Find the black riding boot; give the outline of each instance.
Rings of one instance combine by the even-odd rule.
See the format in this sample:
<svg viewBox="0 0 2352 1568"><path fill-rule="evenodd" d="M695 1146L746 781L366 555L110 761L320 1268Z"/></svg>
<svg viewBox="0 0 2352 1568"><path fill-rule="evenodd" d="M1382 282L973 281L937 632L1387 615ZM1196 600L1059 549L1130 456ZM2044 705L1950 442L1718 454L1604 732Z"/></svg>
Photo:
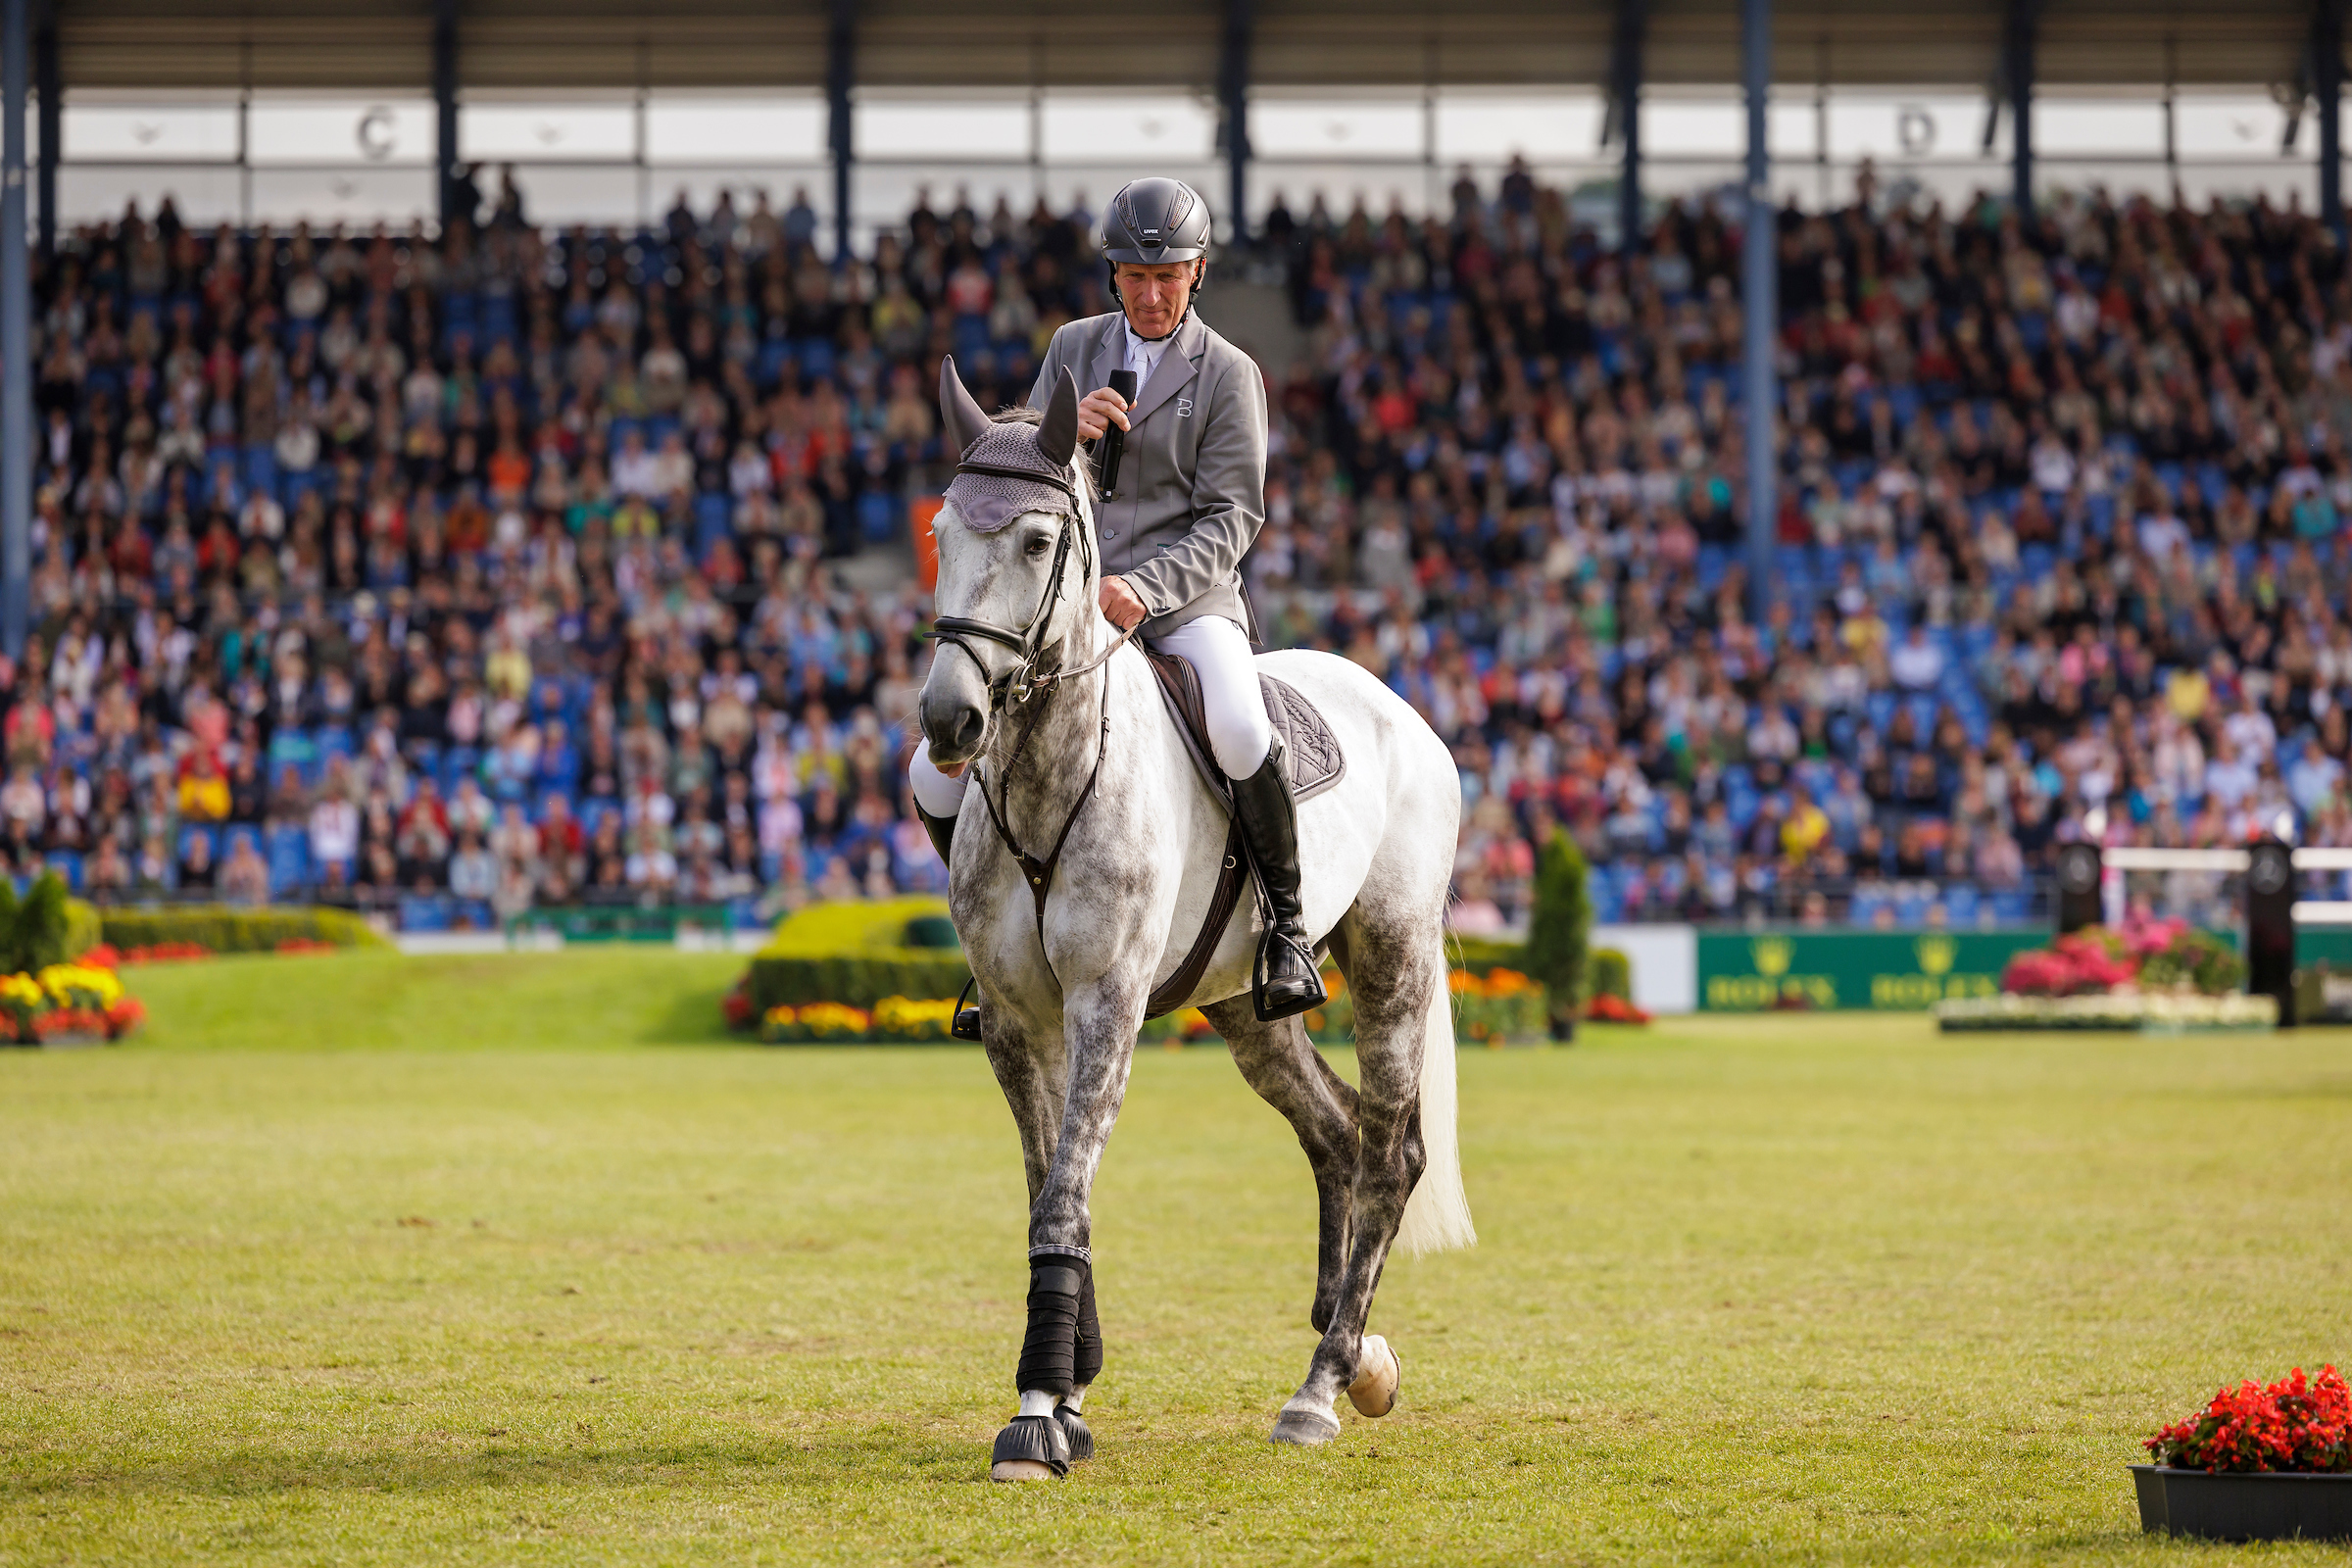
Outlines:
<svg viewBox="0 0 2352 1568"><path fill-rule="evenodd" d="M952 845L954 832L957 819L955 815L934 816L915 802L915 809L944 865L952 866Z"/></svg>
<svg viewBox="0 0 2352 1568"><path fill-rule="evenodd" d="M956 816L934 816L915 802L914 808L943 863L952 867L952 847L954 831L957 820ZM959 1040L978 1041L983 1039L978 1006L964 1006L959 996L951 1030L952 1037Z"/></svg>
<svg viewBox="0 0 2352 1568"><path fill-rule="evenodd" d="M1297 810L1283 767L1283 747L1277 737L1258 772L1232 785L1240 824L1271 911L1271 924L1261 941L1253 1004L1259 1021L1273 1021L1304 1012L1328 1001L1310 940L1302 925Z"/></svg>

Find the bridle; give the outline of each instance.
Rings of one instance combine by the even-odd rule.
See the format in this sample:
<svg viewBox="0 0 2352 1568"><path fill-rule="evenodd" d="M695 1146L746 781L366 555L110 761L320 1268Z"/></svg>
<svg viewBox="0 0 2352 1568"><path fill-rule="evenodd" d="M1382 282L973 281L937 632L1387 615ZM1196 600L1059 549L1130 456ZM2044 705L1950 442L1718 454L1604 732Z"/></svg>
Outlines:
<svg viewBox="0 0 2352 1568"><path fill-rule="evenodd" d="M1063 681L1088 673L1107 662L1143 624L1141 620L1120 633L1102 653L1080 666L1040 671L1039 663L1069 635L1050 639L1052 622L1063 591L1062 580L1074 535L1081 551L1081 581L1093 573L1092 536L1080 526L1082 504L1075 484L1065 475L975 463L961 463L956 471L1051 485L1071 498L1071 511L1063 515L1047 583L1027 626L1014 629L970 616L938 616L929 635L938 643L959 649L988 677L988 664L965 638L979 638L1010 649L1020 661L1004 674L988 679L991 717L1001 714L1007 703L1027 708L1033 695L1042 699L1027 712L1015 744L1001 769L999 793L1007 796L1003 808L991 796L985 776L974 774L986 811L1002 843L1019 867L1032 896L1041 953L1044 949L1044 910L1062 849L1096 787L1108 747L1110 729L1108 712L1109 683L1105 680L1096 756L1084 785L1064 818L1050 852L1042 858L1025 851L1008 826L1010 775L1017 767L1054 693Z"/></svg>
<svg viewBox="0 0 2352 1568"><path fill-rule="evenodd" d="M1018 480L1052 486L1069 497L1072 509L1062 515L1048 580L1027 625L1016 629L969 616L937 616L929 636L938 643L959 649L988 677L990 665L965 639L975 637L1004 646L1018 656L1018 662L1004 672L988 678L991 714L1001 712L1007 703L1024 706L1038 692L1050 692L1058 683L1098 668L1134 635L1136 627L1127 628L1100 658L1076 668L1040 671L1038 665L1068 634L1048 641L1053 619L1062 594L1064 572L1074 536L1081 550L1081 581L1093 572L1094 563L1091 535L1079 527L1080 500L1076 486L1066 475L969 462L959 464L956 472Z"/></svg>

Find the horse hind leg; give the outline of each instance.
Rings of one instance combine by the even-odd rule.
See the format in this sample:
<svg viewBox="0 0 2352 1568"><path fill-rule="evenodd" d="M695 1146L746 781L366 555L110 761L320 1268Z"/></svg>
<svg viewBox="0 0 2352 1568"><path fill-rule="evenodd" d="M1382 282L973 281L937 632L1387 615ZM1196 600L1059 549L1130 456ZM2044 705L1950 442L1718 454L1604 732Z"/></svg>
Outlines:
<svg viewBox="0 0 2352 1568"><path fill-rule="evenodd" d="M1291 1123L1310 1163L1318 1194L1318 1240L1316 1286L1309 1316L1318 1334L1328 1329L1337 1302L1348 1245L1351 1198L1356 1160L1355 1091L1334 1071L1309 1040L1302 1019L1294 1017L1266 1024L1257 1020L1248 996L1206 1005L1202 1012L1223 1037L1245 1081Z"/></svg>
<svg viewBox="0 0 2352 1568"><path fill-rule="evenodd" d="M1276 1443L1314 1445L1331 1442L1341 1429L1332 1405L1344 1391L1366 1415L1385 1414L1394 1402L1401 1365L1385 1340L1364 1334L1374 1294L1426 1159L1421 1121L1421 1063L1435 1009L1446 1002L1444 954L1434 928L1370 930L1351 913L1348 947L1358 960L1351 974L1360 1085L1356 1104L1357 1150L1351 1184L1350 1237L1333 1311L1311 1359L1306 1379L1284 1407L1271 1436Z"/></svg>

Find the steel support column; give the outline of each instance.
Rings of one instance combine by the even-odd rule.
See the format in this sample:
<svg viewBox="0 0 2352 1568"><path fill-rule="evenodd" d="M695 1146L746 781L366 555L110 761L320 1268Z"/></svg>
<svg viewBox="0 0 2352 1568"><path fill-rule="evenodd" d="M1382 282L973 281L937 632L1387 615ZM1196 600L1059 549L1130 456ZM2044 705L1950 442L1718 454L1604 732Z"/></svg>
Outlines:
<svg viewBox="0 0 2352 1568"><path fill-rule="evenodd" d="M2322 220L2336 233L2340 245L2345 231L2341 183L2340 100L2343 88L2343 73L2340 0L2318 0L2314 13L2312 35L2312 83L2318 118L2318 187Z"/></svg>
<svg viewBox="0 0 2352 1568"><path fill-rule="evenodd" d="M54 256L56 235L56 179L62 140L62 86L56 20L56 0L42 0L32 46L35 95L37 99L37 166L35 195L38 210L36 220L39 251L45 261Z"/></svg>
<svg viewBox="0 0 2352 1568"><path fill-rule="evenodd" d="M1248 105L1253 19L1252 0L1225 0L1218 87L1221 122L1220 141L1229 171L1224 233L1236 244L1248 241L1247 177L1250 152L1248 127Z"/></svg>
<svg viewBox="0 0 2352 1568"><path fill-rule="evenodd" d="M11 659L22 656L27 628L31 479L31 396L29 323L25 122L27 104L28 0L0 0L0 645Z"/></svg>
<svg viewBox="0 0 2352 1568"><path fill-rule="evenodd" d="M1636 252L1641 242L1642 208L1640 100L1642 86L1646 0L1619 0L1612 65L1612 95L1622 154L1619 193L1620 248L1628 257Z"/></svg>
<svg viewBox="0 0 2352 1568"><path fill-rule="evenodd" d="M1774 441L1780 395L1777 373L1777 215L1771 186L1768 134L1772 18L1772 0L1743 0L1742 17L1747 134L1742 283L1744 433L1747 474L1746 535L1749 599L1754 624L1763 625L1770 599L1771 561L1777 513L1778 453Z"/></svg>
<svg viewBox="0 0 2352 1568"><path fill-rule="evenodd" d="M2034 209L2033 95L2034 82L2038 0L2011 0L2006 24L2003 75L2012 121L2013 205L2022 221L2030 221Z"/></svg>
<svg viewBox="0 0 2352 1568"><path fill-rule="evenodd" d="M432 43L433 93L436 107L436 163L439 172L436 208L442 228L446 231L459 215L470 219L475 215L456 213L461 173L458 92L458 0L436 0Z"/></svg>
<svg viewBox="0 0 2352 1568"><path fill-rule="evenodd" d="M837 261L847 259L852 251L852 191L854 165L852 97L855 78L856 0L832 0L828 32L827 89L829 113L829 145L834 167L834 220Z"/></svg>

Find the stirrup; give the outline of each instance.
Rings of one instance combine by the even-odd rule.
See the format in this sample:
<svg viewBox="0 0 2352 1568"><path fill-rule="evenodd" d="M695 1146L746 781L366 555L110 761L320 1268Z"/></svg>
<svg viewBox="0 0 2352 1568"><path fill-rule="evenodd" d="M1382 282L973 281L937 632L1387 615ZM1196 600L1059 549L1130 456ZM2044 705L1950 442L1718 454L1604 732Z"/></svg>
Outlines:
<svg viewBox="0 0 2352 1568"><path fill-rule="evenodd" d="M1330 999L1320 979L1318 962L1312 951L1278 928L1269 928L1261 940L1252 977L1252 1007L1258 1022L1273 1022L1292 1017L1324 1005ZM1277 999L1271 992L1271 956L1278 941L1298 957L1306 973L1309 991Z"/></svg>
<svg viewBox="0 0 2352 1568"><path fill-rule="evenodd" d="M976 984L976 977L967 980L958 994L951 1027L951 1035L953 1039L974 1042L982 1041L980 1013L978 1005L964 1006L964 997L972 992Z"/></svg>

